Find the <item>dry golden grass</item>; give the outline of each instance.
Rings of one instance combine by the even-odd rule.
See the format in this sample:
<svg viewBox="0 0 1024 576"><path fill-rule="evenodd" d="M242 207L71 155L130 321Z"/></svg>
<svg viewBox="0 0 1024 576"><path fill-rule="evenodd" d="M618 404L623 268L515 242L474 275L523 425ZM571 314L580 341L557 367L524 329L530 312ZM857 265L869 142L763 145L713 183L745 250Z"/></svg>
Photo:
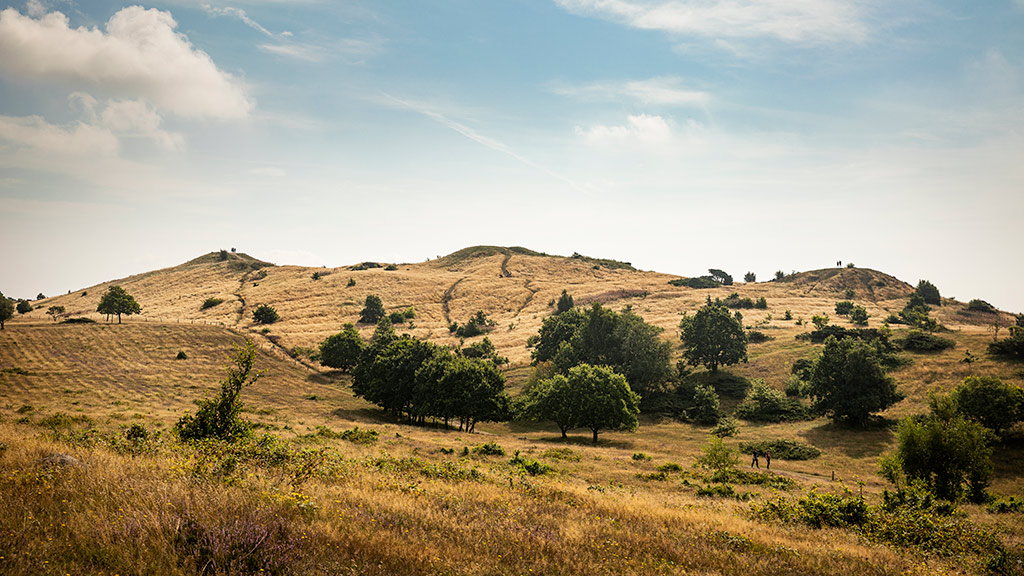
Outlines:
<svg viewBox="0 0 1024 576"><path fill-rule="evenodd" d="M13 319L0 334L0 368L21 368L0 373L0 440L10 447L0 458L0 563L0 573L194 573L174 546L186 510L207 526L257 513L254 523L286 518L285 534L297 535L303 555L293 562L294 573L433 574L777 574L781 573L908 574L959 573L973 569L865 543L847 532L771 526L746 520L744 502L697 498L683 481L700 482L692 466L707 438L705 428L644 418L637 433L606 433L597 447L581 436L564 443L554 427L529 423L481 424L475 435L395 424L349 392L346 378L320 373L284 355L283 349L313 345L357 317L367 294L380 295L389 311L415 306L417 319L398 330L443 343L457 343L446 327L483 310L498 323L489 336L514 365L507 372L514 391L529 377L527 341L565 288L580 302L597 301L618 310L629 306L676 343L680 314L695 311L707 297L766 297L769 310L743 310L744 321L776 339L749 347L750 362L730 370L782 388L794 360L814 355L820 347L794 337L810 328L794 321L826 312L837 325L849 325L833 311L848 286L871 315L871 327L902 307L911 286L876 272L858 269L814 271L783 281L700 290L670 286L668 274L599 268L580 260L494 252L473 258L448 258L386 270L319 269L285 266L253 271L249 257L234 255L222 263L212 254L183 265L117 281L138 299L145 314L119 325L57 325L43 315L48 305L63 305L74 314L91 316L106 285L42 301L43 309ZM249 417L280 438L337 452L340 464L322 477L294 487L284 471L259 469L229 485L206 476L195 479L183 473L196 456L166 440L152 454L129 457L98 447L72 447L43 438L38 423L57 412L89 417L93 426L112 435L133 422L165 431L195 399L216 389L232 344L247 336L263 343L259 364L269 375L243 393ZM773 425L741 424L741 433L726 444L783 437L808 443L824 451L819 460L772 463L776 472L798 481L798 490L838 488L831 473L875 499L886 486L877 473L877 461L895 443L891 430L852 431L820 420ZM963 314L963 304L949 300L934 312L958 347L935 355L913 355L913 363L893 373L907 399L884 413L892 419L925 410L930 392L947 391L969 374L988 374L1019 383L1022 367L989 359L983 352L991 337L992 315ZM479 468L483 481L453 481L426 477L414 470L382 470L365 464L368 457L419 458L426 464L460 460L441 451L492 441L554 466L556 475L534 478L517 476L504 458L473 457L460 465ZM993 490L1021 496L1022 447L1011 445L998 451ZM372 448L306 436L322 425L336 431L358 425L379 430L382 441ZM1018 516L994 517L971 507L972 518L1000 528L1008 545L1024 546L1024 524ZM37 459L59 450L87 462L87 468L42 473ZM252 322L251 311L260 302L274 305L282 320L268 327L280 346L271 343ZM661 482L638 479L665 462L681 463L685 472ZM568 447L579 460L557 460L548 450ZM141 542L136 553L120 545L128 533ZM214 295L225 303L201 312L202 301ZM762 499L769 493L754 487L737 487ZM979 359L971 365L960 362L969 348ZM633 461L634 451L651 455L651 461ZM189 360L174 360L180 349ZM788 309L795 320L781 320Z"/></svg>

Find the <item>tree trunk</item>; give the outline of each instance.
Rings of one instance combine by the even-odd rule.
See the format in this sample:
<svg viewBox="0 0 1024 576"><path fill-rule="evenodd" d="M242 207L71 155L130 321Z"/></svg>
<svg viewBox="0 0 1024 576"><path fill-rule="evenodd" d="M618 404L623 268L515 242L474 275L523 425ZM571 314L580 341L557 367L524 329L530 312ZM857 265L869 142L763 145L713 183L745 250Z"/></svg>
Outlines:
<svg viewBox="0 0 1024 576"><path fill-rule="evenodd" d="M561 429L561 435L563 439L566 439L567 437L567 433L566 429L562 428Z"/></svg>
<svg viewBox="0 0 1024 576"><path fill-rule="evenodd" d="M598 441L598 429L592 429L593 435L593 444L597 445Z"/></svg>

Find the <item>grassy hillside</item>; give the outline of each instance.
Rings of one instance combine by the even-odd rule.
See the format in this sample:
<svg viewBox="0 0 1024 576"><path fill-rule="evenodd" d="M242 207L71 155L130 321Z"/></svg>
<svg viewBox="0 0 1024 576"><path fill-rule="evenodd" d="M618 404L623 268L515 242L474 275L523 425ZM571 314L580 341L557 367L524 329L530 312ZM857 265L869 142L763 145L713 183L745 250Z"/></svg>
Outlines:
<svg viewBox="0 0 1024 576"><path fill-rule="evenodd" d="M784 495L854 490L876 504L887 485L878 475L878 459L895 445L891 428L851 431L823 420L767 425L740 422L740 433L725 444L778 439L798 441L822 450L819 459L773 462L771 477L789 485L734 484L743 499L699 496L710 473L694 466L708 440L707 428L643 416L637 433L605 432L596 447L582 434L563 442L555 426L534 423L480 424L477 435L397 423L350 393L348 377L319 370L294 348L312 346L357 317L367 294L381 295L388 311L415 307L418 316L398 330L443 343L458 343L446 327L483 310L498 323L489 336L513 364L506 370L513 392L530 376L528 340L565 288L581 306L596 301L617 310L627 307L664 330L663 337L677 344L680 314L694 311L709 297L766 297L768 310L743 310L744 323L773 338L749 347L750 362L728 370L782 388L794 360L812 357L822 345L799 339L813 315L827 313L838 326L852 326L833 309L853 289L853 300L869 309L871 327L903 307L912 286L874 270L841 268L793 274L780 281L699 290L668 285L673 277L591 258L550 256L519 248L473 247L426 263L328 268L273 266L242 254L212 253L176 267L144 274L35 303L43 308L11 320L0 337L0 574L111 573L227 573L225 558L258 549L259 567L284 566L278 573L441 574L773 574L786 573L891 574L979 573L987 555L950 556L896 548L841 529L818 529L754 520L750 506ZM1013 317L966 311L963 304L949 299L931 313L949 328L956 347L937 354L905 354L912 361L892 373L907 398L884 413L890 419L926 410L929 393L949 390L967 375L982 373L1020 384L1024 366L990 359L984 352L996 320L1006 327ZM247 336L262 344L258 365L268 375L243 392L246 416L283 445L187 447L173 440L168 429L196 398L215 392L233 345ZM43 314L50 304L100 320L94 309L106 285L122 284L143 305L143 315L115 324L56 324ZM997 450L992 491L1004 496L1023 494L1024 445L1013 439ZM969 505L968 518L983 530L996 530L1009 549L1024 549L1023 515L994 515ZM275 306L282 317L265 335L250 311L261 302ZM356 427L378 433L369 445L345 441L338 433ZM510 460L516 452L552 469L536 477ZM71 454L83 465L49 468L41 459L55 453ZM131 424L143 425L151 435L135 444L124 437ZM472 450L490 441L503 447L504 457ZM199 310L209 297L223 298L223 304ZM978 357L972 364L961 362L968 349ZM269 546L245 538L262 533Z"/></svg>

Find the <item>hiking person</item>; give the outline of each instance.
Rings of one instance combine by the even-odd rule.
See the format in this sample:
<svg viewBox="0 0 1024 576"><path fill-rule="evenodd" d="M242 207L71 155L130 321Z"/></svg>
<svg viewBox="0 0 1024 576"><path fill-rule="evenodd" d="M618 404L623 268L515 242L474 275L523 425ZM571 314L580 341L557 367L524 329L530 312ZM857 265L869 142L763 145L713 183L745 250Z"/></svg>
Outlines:
<svg viewBox="0 0 1024 576"><path fill-rule="evenodd" d="M760 468L759 463L759 454L757 450L754 450L751 465L751 467L755 467Z"/></svg>
<svg viewBox="0 0 1024 576"><path fill-rule="evenodd" d="M764 455L766 462L766 469L770 469L771 457L771 455L770 450L766 450L764 454Z"/></svg>

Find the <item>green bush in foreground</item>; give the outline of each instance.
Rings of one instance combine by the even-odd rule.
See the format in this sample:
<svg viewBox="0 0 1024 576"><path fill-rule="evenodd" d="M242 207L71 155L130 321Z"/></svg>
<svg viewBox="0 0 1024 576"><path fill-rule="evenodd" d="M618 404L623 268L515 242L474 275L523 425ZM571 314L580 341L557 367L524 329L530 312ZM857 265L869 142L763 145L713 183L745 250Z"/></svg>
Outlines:
<svg viewBox="0 0 1024 576"><path fill-rule="evenodd" d="M216 399L202 399L197 401L198 409L194 415L187 411L175 425L175 431L182 440L198 440L212 438L230 441L249 435L251 426L239 417L243 404L239 398L242 388L254 384L263 374L253 370L258 349L251 340L247 340L243 346L235 345L235 354L231 365L227 370L227 375L221 383L221 389Z"/></svg>

